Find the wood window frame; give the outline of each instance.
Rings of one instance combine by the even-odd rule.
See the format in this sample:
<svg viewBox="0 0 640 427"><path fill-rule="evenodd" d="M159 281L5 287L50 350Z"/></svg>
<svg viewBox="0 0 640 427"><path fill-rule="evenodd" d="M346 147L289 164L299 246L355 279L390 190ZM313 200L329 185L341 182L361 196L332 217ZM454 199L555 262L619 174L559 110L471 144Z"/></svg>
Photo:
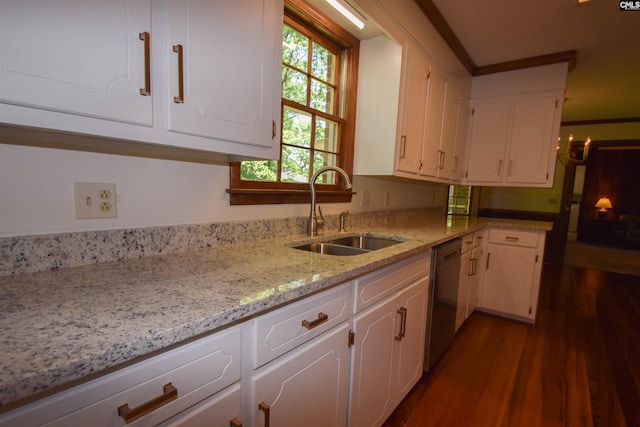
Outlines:
<svg viewBox="0 0 640 427"><path fill-rule="evenodd" d="M327 17L304 0L285 0L284 7L286 16L325 38L345 51L342 67L342 74L340 87L341 95L341 120L340 125L338 165L353 179L353 172L357 86L359 47L359 40ZM310 203L310 190L309 183L294 183L246 181L240 179L240 162L231 162L230 167L230 205L287 204ZM318 202L329 203L350 202L354 192L345 189L342 181L334 185L317 186L316 197ZM342 92L346 89L347 93Z"/></svg>

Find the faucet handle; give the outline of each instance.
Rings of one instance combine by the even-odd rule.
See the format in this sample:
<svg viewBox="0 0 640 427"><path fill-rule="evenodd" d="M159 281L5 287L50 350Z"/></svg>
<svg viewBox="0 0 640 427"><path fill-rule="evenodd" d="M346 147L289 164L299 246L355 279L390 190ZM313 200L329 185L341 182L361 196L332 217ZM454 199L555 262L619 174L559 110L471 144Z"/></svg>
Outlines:
<svg viewBox="0 0 640 427"><path fill-rule="evenodd" d="M324 219L321 206L318 206L319 219L318 217L317 220L317 227L318 229L322 229L324 225Z"/></svg>
<svg viewBox="0 0 640 427"><path fill-rule="evenodd" d="M341 212L339 216L339 232L343 232L346 231L345 227L345 223L346 215L347 217L350 213L349 210L348 210Z"/></svg>

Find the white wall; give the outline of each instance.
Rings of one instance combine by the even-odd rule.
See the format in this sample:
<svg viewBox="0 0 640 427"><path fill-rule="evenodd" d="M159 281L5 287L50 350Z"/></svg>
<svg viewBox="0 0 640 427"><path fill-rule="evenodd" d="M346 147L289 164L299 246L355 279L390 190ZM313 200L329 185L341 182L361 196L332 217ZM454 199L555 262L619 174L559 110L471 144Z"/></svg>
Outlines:
<svg viewBox="0 0 640 427"><path fill-rule="evenodd" d="M290 205L230 206L226 190L229 185L229 169L224 166L44 148L0 144L0 237L7 237L67 232L213 222L218 221L299 216L308 216L309 204ZM358 193L350 204L329 204L323 207L324 214L336 214L346 209L357 212L363 211L438 206L446 204L446 185L430 183L408 183L368 177L354 177L354 190ZM88 220L75 220L74 182L116 183L118 217L114 219ZM361 206L364 191L370 191L370 204L367 209ZM390 206L384 206L387 191L390 193Z"/></svg>

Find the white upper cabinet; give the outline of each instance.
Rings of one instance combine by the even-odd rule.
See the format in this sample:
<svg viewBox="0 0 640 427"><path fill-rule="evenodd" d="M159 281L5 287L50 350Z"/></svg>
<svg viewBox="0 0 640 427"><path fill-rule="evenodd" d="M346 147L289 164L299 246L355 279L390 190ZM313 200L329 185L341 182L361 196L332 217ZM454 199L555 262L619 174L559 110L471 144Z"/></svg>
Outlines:
<svg viewBox="0 0 640 427"><path fill-rule="evenodd" d="M438 176L444 166L444 151L441 146L443 130L443 120L445 104L445 95L447 88L447 83L446 78L442 72L434 66L430 64L428 76L428 87L426 99L426 115L423 119L424 127L424 133L420 163L421 167L420 174L430 176ZM404 93L409 92L412 90L409 86Z"/></svg>
<svg viewBox="0 0 640 427"><path fill-rule="evenodd" d="M176 152L164 147L187 149L190 153L224 161L248 158L279 158L281 53L283 0L200 1L196 0L116 0L112 1L42 0L21 1L7 0L0 2L0 125L25 128L15 139L41 139L46 143L56 143L49 133L37 129L99 137L85 139L82 143L105 147L119 140L118 148L126 141L131 152Z"/></svg>
<svg viewBox="0 0 640 427"><path fill-rule="evenodd" d="M466 183L473 185L489 185L531 187L553 187L557 138L561 121L562 105L568 67L565 63L544 66L474 77L472 93L472 118L468 149Z"/></svg>
<svg viewBox="0 0 640 427"><path fill-rule="evenodd" d="M227 141L268 147L272 144L274 120L274 114L280 103L280 90L274 83L277 64L279 70L281 58L273 54L280 51L282 43L276 43L281 37L280 27L268 24L282 16L274 12L275 2L267 0L245 0L223 1L180 0L168 2L168 48L171 52L169 79L169 130L206 137L214 137Z"/></svg>
<svg viewBox="0 0 640 427"><path fill-rule="evenodd" d="M354 173L364 175L394 175L407 178L445 182L460 181L462 175L464 158L463 152L466 145L466 106L462 107L463 99L468 99L463 90L457 88L442 69L418 46L413 41L406 41L400 45L384 36L361 42L359 73L358 108L356 124L356 137Z"/></svg>
<svg viewBox="0 0 640 427"><path fill-rule="evenodd" d="M150 70L145 62L145 48L149 48L150 39L145 37L151 33L151 0L84 1L78 0L34 1L4 0L0 4L0 102L33 108L148 126L152 125L152 98L141 94L140 90L145 88L145 77Z"/></svg>
<svg viewBox="0 0 640 427"><path fill-rule="evenodd" d="M467 163L468 169L466 177L468 182L495 183L502 182L507 143L510 108L508 103L493 100L474 104L470 143L467 151L469 158Z"/></svg>
<svg viewBox="0 0 640 427"><path fill-rule="evenodd" d="M403 64L404 69L401 95L400 124L398 131L399 144L396 171L418 174L421 168L421 162L426 120L428 97L430 90L430 71L429 63L425 55L416 47L410 43L405 45Z"/></svg>

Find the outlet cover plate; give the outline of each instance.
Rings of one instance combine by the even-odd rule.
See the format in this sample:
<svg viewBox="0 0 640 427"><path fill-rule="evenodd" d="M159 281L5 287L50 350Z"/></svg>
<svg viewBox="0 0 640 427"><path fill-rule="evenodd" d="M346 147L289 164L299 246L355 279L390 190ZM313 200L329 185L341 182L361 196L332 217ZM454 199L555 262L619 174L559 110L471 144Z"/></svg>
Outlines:
<svg viewBox="0 0 640 427"><path fill-rule="evenodd" d="M75 203L76 219L92 219L113 218L117 218L116 184L110 183L89 183L77 182L74 184L75 190Z"/></svg>

